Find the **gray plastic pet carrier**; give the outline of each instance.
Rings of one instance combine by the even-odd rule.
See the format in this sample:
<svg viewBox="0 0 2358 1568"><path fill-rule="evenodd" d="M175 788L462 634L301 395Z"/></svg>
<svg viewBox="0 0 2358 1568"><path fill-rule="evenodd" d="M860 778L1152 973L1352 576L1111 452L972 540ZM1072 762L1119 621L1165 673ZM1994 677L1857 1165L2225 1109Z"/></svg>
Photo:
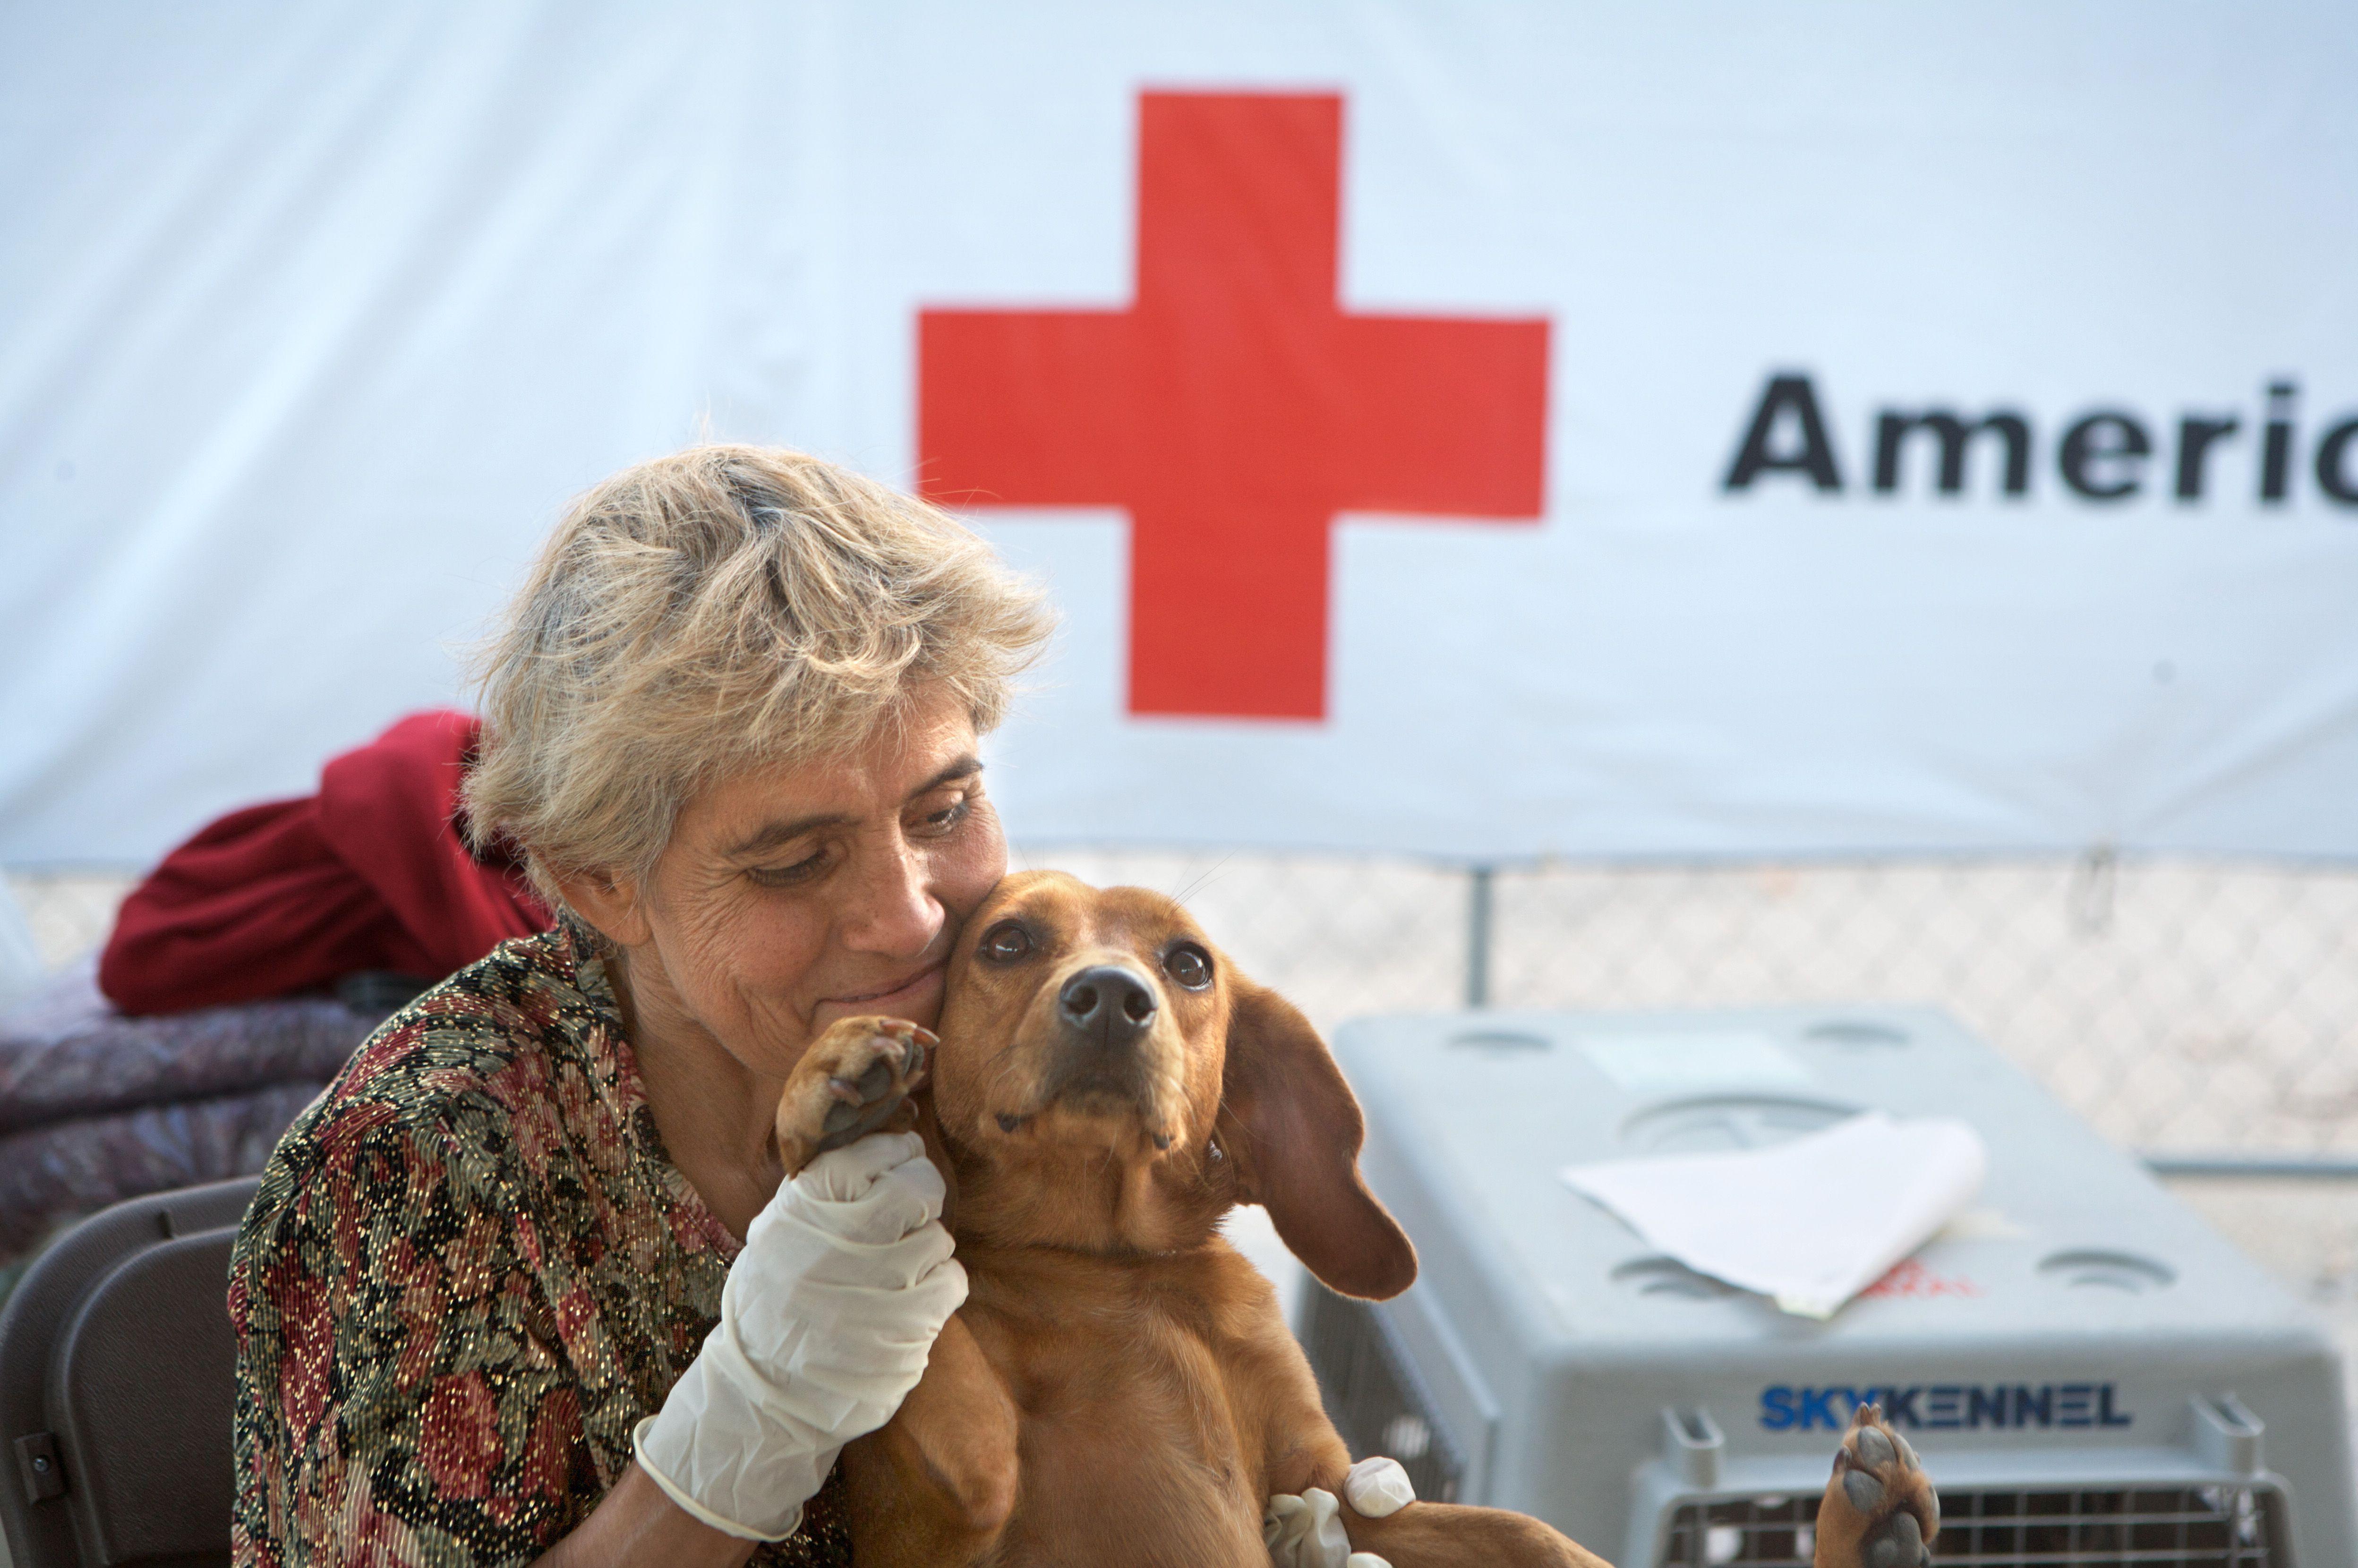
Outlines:
<svg viewBox="0 0 2358 1568"><path fill-rule="evenodd" d="M1920 1450L1942 1493L1936 1563L2344 1568L2357 1561L2341 1368L2329 1336L2285 1292L2008 1063L1936 1011L1872 1008L1634 1016L1491 1013L1375 1019L1346 1026L1335 1045L1369 1119L1366 1173L1421 1249L1421 1281L1400 1299L1373 1307L1312 1289L1301 1327L1330 1405L1355 1451L1401 1457L1425 1496L1511 1507L1541 1517L1625 1567L1809 1562L1812 1523L1838 1434L1857 1402L1877 1400ZM1988 1142L1991 1172L1974 1210L1828 1323L1799 1319L1650 1252L1624 1224L1561 1184L1564 1164L1637 1154L1758 1146L1871 1108L1966 1118Z"/></svg>

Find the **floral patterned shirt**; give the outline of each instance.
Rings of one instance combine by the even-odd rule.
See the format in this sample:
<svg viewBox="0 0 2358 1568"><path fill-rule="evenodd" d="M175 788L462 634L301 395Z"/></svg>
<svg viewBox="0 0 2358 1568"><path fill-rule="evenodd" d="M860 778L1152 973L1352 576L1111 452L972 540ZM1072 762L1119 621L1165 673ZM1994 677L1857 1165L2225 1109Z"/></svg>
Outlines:
<svg viewBox="0 0 2358 1568"><path fill-rule="evenodd" d="M656 1129L603 967L560 929L505 943L389 1019L279 1143L235 1245L228 1300L238 1339L233 1557L241 1566L307 1563L490 1564L528 1563L576 1527L631 1461L633 1427L659 1406L717 1320L725 1272L740 1246L671 1163ZM792 1539L757 1552L757 1564L849 1564L839 1478L831 1476Z"/></svg>

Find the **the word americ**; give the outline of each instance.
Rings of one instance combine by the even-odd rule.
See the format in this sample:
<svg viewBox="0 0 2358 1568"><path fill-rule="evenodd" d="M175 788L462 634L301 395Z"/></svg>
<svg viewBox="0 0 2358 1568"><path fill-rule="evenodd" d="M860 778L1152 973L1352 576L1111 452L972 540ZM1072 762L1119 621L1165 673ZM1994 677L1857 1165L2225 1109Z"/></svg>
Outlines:
<svg viewBox="0 0 2358 1568"><path fill-rule="evenodd" d="M2319 434L2303 457L2296 383L2281 379L2268 384L2258 410L2218 409L2183 413L2171 424L2116 406L2081 412L2063 425L2051 450L2055 470L2069 494L2093 503L2120 503L2154 490L2190 504L2239 490L2262 505L2281 505L2311 479L2319 494L2339 506L2358 507L2358 418L2342 418ZM1871 492L1892 495L1909 484L1946 498L1967 494L1969 467L1981 475L1983 492L2014 499L2028 495L2038 466L2038 437L2031 416L2017 406L1968 411L1948 406L1877 407L1867 425ZM1814 384L1808 373L1781 372L1768 378L1721 482L1727 492L1745 492L1765 480L1789 476L1826 493L1843 493L1847 481Z"/></svg>

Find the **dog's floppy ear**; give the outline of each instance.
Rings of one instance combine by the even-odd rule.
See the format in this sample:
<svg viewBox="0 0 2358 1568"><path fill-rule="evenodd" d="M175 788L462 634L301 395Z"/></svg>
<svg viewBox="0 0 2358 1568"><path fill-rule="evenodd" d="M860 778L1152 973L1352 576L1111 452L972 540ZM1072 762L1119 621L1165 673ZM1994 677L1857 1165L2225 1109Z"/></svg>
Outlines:
<svg viewBox="0 0 2358 1568"><path fill-rule="evenodd" d="M1220 1131L1237 1165L1245 1200L1264 1204L1282 1239L1318 1279L1338 1292L1364 1299L1387 1299L1407 1289L1416 1277L1417 1258L1411 1241L1364 1184L1356 1161L1365 1134L1361 1110L1326 1047L1306 1018L1283 998L1230 971L1232 1007L1227 1044Z"/></svg>

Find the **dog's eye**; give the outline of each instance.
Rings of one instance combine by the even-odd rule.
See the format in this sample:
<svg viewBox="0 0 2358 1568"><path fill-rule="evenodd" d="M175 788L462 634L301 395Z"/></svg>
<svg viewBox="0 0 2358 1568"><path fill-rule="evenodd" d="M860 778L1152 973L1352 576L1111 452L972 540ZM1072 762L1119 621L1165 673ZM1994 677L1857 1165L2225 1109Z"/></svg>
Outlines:
<svg viewBox="0 0 2358 1568"><path fill-rule="evenodd" d="M1172 950L1164 958L1164 968L1173 979L1184 988L1193 990L1202 989L1210 984L1212 977L1211 961L1204 950L1191 944L1182 944Z"/></svg>
<svg viewBox="0 0 2358 1568"><path fill-rule="evenodd" d="M982 956L999 962L1013 962L1031 953L1033 944L1028 932L1020 923L1010 920L995 925L984 936L980 950Z"/></svg>

